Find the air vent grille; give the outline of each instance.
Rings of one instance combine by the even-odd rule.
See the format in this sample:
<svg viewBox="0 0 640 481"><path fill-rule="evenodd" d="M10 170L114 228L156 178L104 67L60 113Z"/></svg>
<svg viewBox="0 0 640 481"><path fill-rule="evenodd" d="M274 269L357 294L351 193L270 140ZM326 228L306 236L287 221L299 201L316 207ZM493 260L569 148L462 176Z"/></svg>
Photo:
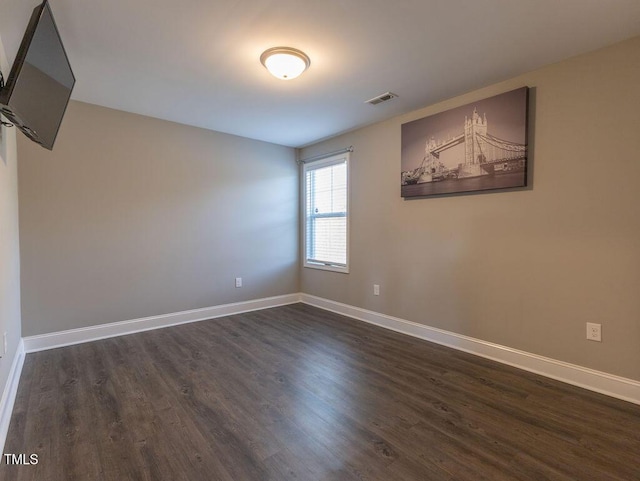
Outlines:
<svg viewBox="0 0 640 481"><path fill-rule="evenodd" d="M387 92L383 94L382 94L364 102L372 105L376 105L385 102L394 98L398 97L398 95L391 92Z"/></svg>

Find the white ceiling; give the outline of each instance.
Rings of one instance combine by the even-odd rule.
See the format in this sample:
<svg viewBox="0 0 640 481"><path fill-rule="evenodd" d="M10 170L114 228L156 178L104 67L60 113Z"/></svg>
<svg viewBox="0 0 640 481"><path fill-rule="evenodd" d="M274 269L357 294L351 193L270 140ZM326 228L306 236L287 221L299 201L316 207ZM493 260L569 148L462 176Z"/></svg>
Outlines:
<svg viewBox="0 0 640 481"><path fill-rule="evenodd" d="M548 64L640 34L640 0L295 0L49 0L77 79L73 99L298 148L323 138L416 109ZM259 62L260 54L268 48L283 45L301 49L311 57L311 68L298 79L283 82L272 77ZM10 62L14 59L30 13L39 0L0 0L0 33ZM400 97L374 107L363 102L389 90Z"/></svg>

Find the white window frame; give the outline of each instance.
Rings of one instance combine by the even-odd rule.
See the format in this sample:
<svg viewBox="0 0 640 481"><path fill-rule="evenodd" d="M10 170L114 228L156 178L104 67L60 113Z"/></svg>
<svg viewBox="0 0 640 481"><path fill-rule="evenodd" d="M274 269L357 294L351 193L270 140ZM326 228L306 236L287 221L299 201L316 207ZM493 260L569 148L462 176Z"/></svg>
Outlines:
<svg viewBox="0 0 640 481"><path fill-rule="evenodd" d="M302 254L304 267L322 270L344 273L349 273L349 255L350 233L350 158L349 152L339 154L313 161L304 163L302 171L302 209L303 239ZM307 219L307 185L306 178L308 170L313 170L342 162L346 162L346 174L347 178L346 185L347 192L346 205L346 265L315 262L310 261L307 257L308 234L307 229L308 224Z"/></svg>

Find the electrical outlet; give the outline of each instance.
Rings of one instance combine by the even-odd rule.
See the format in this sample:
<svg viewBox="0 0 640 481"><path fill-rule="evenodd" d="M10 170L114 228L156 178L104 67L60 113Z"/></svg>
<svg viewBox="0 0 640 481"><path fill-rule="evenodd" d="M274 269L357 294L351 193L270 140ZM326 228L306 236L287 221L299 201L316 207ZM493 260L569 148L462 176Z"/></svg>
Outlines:
<svg viewBox="0 0 640 481"><path fill-rule="evenodd" d="M380 286L378 284L374 284L373 288L373 292L374 296L379 296L380 294Z"/></svg>
<svg viewBox="0 0 640 481"><path fill-rule="evenodd" d="M242 278L240 277L236 277L235 280L235 287L237 288L241 288L242 286Z"/></svg>
<svg viewBox="0 0 640 481"><path fill-rule="evenodd" d="M601 337L601 324L587 322L586 324L587 334L586 336L588 340L596 341L600 342L602 340Z"/></svg>

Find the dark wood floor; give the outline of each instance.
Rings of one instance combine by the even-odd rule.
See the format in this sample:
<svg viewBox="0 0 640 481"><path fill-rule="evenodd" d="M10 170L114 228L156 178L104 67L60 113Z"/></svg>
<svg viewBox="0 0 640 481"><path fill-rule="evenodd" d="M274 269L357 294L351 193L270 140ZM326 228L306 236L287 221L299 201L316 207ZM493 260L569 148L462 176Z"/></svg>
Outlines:
<svg viewBox="0 0 640 481"><path fill-rule="evenodd" d="M68 481L73 480L205 480L209 481L362 480L640 480L640 406L612 399L457 351L378 328L305 305L297 304L27 355L4 453L38 454L38 465L0 467L0 480Z"/></svg>

